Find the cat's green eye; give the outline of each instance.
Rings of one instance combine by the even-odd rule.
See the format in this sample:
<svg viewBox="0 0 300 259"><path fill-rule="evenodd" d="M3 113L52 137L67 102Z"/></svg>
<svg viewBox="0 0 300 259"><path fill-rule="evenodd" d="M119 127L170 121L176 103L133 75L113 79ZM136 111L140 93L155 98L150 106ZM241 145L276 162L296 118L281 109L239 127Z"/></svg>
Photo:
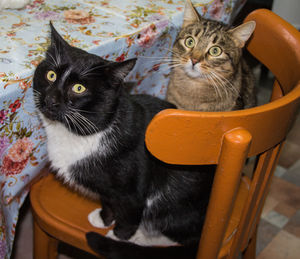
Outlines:
<svg viewBox="0 0 300 259"><path fill-rule="evenodd" d="M186 38L184 44L185 42L185 46L189 48L193 48L195 45L195 41L193 37L190 36Z"/></svg>
<svg viewBox="0 0 300 259"><path fill-rule="evenodd" d="M56 76L57 77L55 72L51 70L49 71L48 71L47 75L47 79L52 82L54 82L56 80Z"/></svg>
<svg viewBox="0 0 300 259"><path fill-rule="evenodd" d="M82 85L80 84L76 84L72 87L72 91L78 94L80 94L84 92L85 90L86 92L86 88Z"/></svg>
<svg viewBox="0 0 300 259"><path fill-rule="evenodd" d="M217 46L214 46L209 49L209 54L212 56L216 57L221 55L222 54L222 50L221 48Z"/></svg>

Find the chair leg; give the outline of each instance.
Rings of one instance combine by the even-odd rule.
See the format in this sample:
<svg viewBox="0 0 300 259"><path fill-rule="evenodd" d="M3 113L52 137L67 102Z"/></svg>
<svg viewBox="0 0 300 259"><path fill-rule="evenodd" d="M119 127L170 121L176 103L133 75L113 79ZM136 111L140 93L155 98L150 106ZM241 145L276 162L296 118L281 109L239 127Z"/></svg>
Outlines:
<svg viewBox="0 0 300 259"><path fill-rule="evenodd" d="M57 252L58 240L50 236L42 230L38 224L34 221L34 259L42 259L40 258L47 259L56 259L57 257Z"/></svg>
<svg viewBox="0 0 300 259"><path fill-rule="evenodd" d="M255 259L256 257L256 247L257 231L257 227L256 230L255 230L249 243L248 246L243 253L242 259L243 258L244 259Z"/></svg>

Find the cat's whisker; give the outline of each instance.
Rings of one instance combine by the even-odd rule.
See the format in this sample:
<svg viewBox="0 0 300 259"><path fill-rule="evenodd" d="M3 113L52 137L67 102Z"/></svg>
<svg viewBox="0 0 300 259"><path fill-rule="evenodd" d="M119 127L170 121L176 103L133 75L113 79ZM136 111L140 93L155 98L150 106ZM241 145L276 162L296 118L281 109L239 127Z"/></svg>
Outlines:
<svg viewBox="0 0 300 259"><path fill-rule="evenodd" d="M163 64L169 64L167 63L174 64L179 64L180 62L176 60L164 60L160 63Z"/></svg>
<svg viewBox="0 0 300 259"><path fill-rule="evenodd" d="M172 49L166 48L161 48L164 49L178 57L181 57L180 53L176 52Z"/></svg>
<svg viewBox="0 0 300 259"><path fill-rule="evenodd" d="M77 111L76 110L75 108L73 113L74 115L77 119L77 121L81 123L83 127L87 129L90 132L88 133L94 134L92 133L97 133L99 130L95 124L93 123L88 119L82 115Z"/></svg>
<svg viewBox="0 0 300 259"><path fill-rule="evenodd" d="M71 121L74 126L77 133L79 133L77 129L79 129L79 131L83 134L81 135L86 135L83 129L73 115L73 113L68 113L66 114Z"/></svg>
<svg viewBox="0 0 300 259"><path fill-rule="evenodd" d="M98 112L89 111L76 108L70 107L70 106L67 108L75 112L80 112L93 114L97 114Z"/></svg>
<svg viewBox="0 0 300 259"><path fill-rule="evenodd" d="M215 73L217 76L225 81L226 81L227 85L228 85L230 90L236 95L239 96L240 94L239 92L229 80L222 75L216 72ZM228 90L228 87L227 88Z"/></svg>
<svg viewBox="0 0 300 259"><path fill-rule="evenodd" d="M61 49L60 51L59 49L58 51L57 44L54 44L55 59L57 63L57 65L58 67L61 63L61 57L60 53L62 53Z"/></svg>
<svg viewBox="0 0 300 259"><path fill-rule="evenodd" d="M65 113L64 118L67 124L69 130L71 133L71 127L68 120L68 117Z"/></svg>
<svg viewBox="0 0 300 259"><path fill-rule="evenodd" d="M32 88L33 92L34 93L40 95L41 95L41 93L35 89Z"/></svg>
<svg viewBox="0 0 300 259"><path fill-rule="evenodd" d="M36 91L36 93L34 90L33 94L34 106L39 109L41 108L40 95L40 93Z"/></svg>
<svg viewBox="0 0 300 259"><path fill-rule="evenodd" d="M88 119L81 114L80 113L80 112L93 114L97 114L99 112L96 112L88 111L72 107L69 106L68 109L74 113L75 113L89 121Z"/></svg>
<svg viewBox="0 0 300 259"><path fill-rule="evenodd" d="M156 56L139 56L139 58L152 59L158 59L159 60L168 59L172 60L172 58L170 57Z"/></svg>
<svg viewBox="0 0 300 259"><path fill-rule="evenodd" d="M47 61L52 65L56 67L60 66L59 65L59 63L53 56L50 52L47 52L47 56L48 54L52 61L53 62L51 62L46 59L46 61Z"/></svg>
<svg viewBox="0 0 300 259"><path fill-rule="evenodd" d="M156 63L160 65L172 63L175 63L179 61L175 61L171 58L161 58L159 59L153 58L153 60L150 60L146 62L152 63ZM151 57L148 58L151 59Z"/></svg>
<svg viewBox="0 0 300 259"><path fill-rule="evenodd" d="M204 74L204 77L211 83L216 94L217 98L220 98L219 94L212 79L211 80L211 76L208 74Z"/></svg>
<svg viewBox="0 0 300 259"><path fill-rule="evenodd" d="M71 114L67 114L67 116L70 120L74 127L77 134L79 134L79 132L80 131L82 134L83 134L81 130L80 129L77 124L78 124ZM79 129L79 131L77 130Z"/></svg>
<svg viewBox="0 0 300 259"><path fill-rule="evenodd" d="M229 99L229 95L228 90L224 82L212 71L210 71L210 73L214 79L216 83L218 88L220 91L220 93L222 89L225 94L227 99L228 97Z"/></svg>
<svg viewBox="0 0 300 259"><path fill-rule="evenodd" d="M85 127L86 125L86 129L88 129L91 134L96 133L99 131L99 130L95 124L85 117L79 113L77 112L75 112L76 117L77 115L78 120L80 120Z"/></svg>
<svg viewBox="0 0 300 259"><path fill-rule="evenodd" d="M160 68L161 73L162 72L167 71L169 71L174 68L182 66L182 64L176 64L174 65L169 65L163 68Z"/></svg>
<svg viewBox="0 0 300 259"><path fill-rule="evenodd" d="M221 101L222 101L223 97L222 93L221 93L215 80L211 73L210 74L206 74L207 77L212 84L213 87L217 96L220 100Z"/></svg>
<svg viewBox="0 0 300 259"><path fill-rule="evenodd" d="M169 68L172 68L170 69L177 67L182 66L182 64L178 63L180 64L174 64L169 66Z"/></svg>
<svg viewBox="0 0 300 259"><path fill-rule="evenodd" d="M177 63L177 61L171 60L160 60L159 62L153 61L149 61L153 63L154 63L154 62L158 64L158 65L167 64L172 63L170 64L175 63Z"/></svg>
<svg viewBox="0 0 300 259"><path fill-rule="evenodd" d="M81 125L82 128L85 133L84 135L86 135L86 131L89 134L93 134L92 129L91 130L87 124L86 124L84 120L81 119L78 115L78 113L74 113L73 115L74 119L78 122L78 125Z"/></svg>
<svg viewBox="0 0 300 259"><path fill-rule="evenodd" d="M83 77L88 76L86 75L90 74L90 72L95 70L98 69L102 68L107 66L107 64L103 64L103 65L96 66L91 68L88 68L80 72L80 76Z"/></svg>
<svg viewBox="0 0 300 259"><path fill-rule="evenodd" d="M162 64L159 70L162 71L169 70L175 67L180 66L182 65L180 64Z"/></svg>

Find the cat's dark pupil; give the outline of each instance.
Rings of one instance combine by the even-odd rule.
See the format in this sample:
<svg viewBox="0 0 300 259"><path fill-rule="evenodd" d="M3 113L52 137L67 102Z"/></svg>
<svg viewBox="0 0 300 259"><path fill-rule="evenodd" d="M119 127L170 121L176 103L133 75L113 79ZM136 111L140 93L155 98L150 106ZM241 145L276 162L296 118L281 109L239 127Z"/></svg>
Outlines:
<svg viewBox="0 0 300 259"><path fill-rule="evenodd" d="M82 90L81 89L81 86L78 86L78 91Z"/></svg>
<svg viewBox="0 0 300 259"><path fill-rule="evenodd" d="M51 73L50 77L53 78L54 77L54 73Z"/></svg>

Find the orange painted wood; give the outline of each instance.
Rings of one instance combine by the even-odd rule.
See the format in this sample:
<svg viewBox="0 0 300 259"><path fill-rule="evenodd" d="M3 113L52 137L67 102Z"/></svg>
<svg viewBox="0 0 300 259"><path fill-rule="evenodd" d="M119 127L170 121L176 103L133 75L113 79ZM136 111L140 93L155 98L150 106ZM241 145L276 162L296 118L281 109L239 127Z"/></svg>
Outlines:
<svg viewBox="0 0 300 259"><path fill-rule="evenodd" d="M198 251L197 258L200 259L202 258L213 259L217 258L222 245L228 223L233 207L233 202L236 198L237 190L238 190L241 178L241 174L251 141L251 136L245 129L236 129L224 135L220 158L216 171L210 199L207 211L205 223L203 229ZM235 156L235 160L231 158Z"/></svg>
<svg viewBox="0 0 300 259"><path fill-rule="evenodd" d="M247 49L262 63L269 68L276 77L282 88L284 95L291 91L299 81L300 54L299 43L300 45L300 34L297 29L280 17L272 13L268 10L260 9L249 14L245 20L245 22L252 20L256 21L256 27L250 41L247 43Z"/></svg>
<svg viewBox="0 0 300 259"><path fill-rule="evenodd" d="M243 259L252 259L256 258L256 248L257 232L257 228L256 228L252 238L249 243L249 244L245 250L244 252L243 250L243 256L242 254Z"/></svg>
<svg viewBox="0 0 300 259"><path fill-rule="evenodd" d="M154 156L167 163L174 164L186 164L190 165L205 164L214 164L218 163L222 141L222 136L227 132L233 129L241 127L247 130L251 134L253 139L248 156L253 156L267 150L282 141L292 126L293 120L290 115L295 113L299 108L299 104L300 84L292 94L285 95L285 97L264 105L250 109L230 112L196 112L171 109L165 110L157 114L148 127L146 134L146 141L147 147Z"/></svg>
<svg viewBox="0 0 300 259"><path fill-rule="evenodd" d="M38 246L46 247L45 242L46 242L45 238L40 239L43 234L39 234L42 229L48 235L88 252L96 255L88 246L85 238L85 234L90 231L93 231L105 235L109 229L101 229L93 227L88 221L88 214L95 209L101 207L100 202L88 199L69 189L53 176L53 174L49 174L43 178L32 186L30 194L30 199L35 223L41 229L37 229L38 233L37 238L34 243L35 246L34 251L41 250ZM51 256L52 257L38 257L45 259L55 258ZM49 171L46 167L45 171Z"/></svg>
<svg viewBox="0 0 300 259"><path fill-rule="evenodd" d="M41 229L37 223L38 222L34 222L34 255L33 253L34 259L44 258L53 259L57 258L57 250L58 240L55 239L50 236Z"/></svg>

